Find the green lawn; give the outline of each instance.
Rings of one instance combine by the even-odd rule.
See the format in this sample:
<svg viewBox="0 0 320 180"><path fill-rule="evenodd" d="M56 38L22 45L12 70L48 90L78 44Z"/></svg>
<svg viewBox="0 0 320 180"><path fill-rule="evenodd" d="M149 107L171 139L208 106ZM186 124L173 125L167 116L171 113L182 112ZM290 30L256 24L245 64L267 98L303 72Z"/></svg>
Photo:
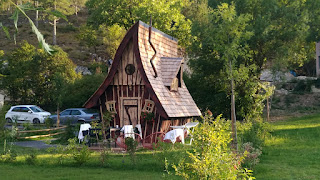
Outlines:
<svg viewBox="0 0 320 180"><path fill-rule="evenodd" d="M144 179L153 180L164 179L163 175L166 175L165 179L182 179L178 176L168 175L164 172L164 161L161 160L163 156L157 152L144 151L142 152L137 152L136 163L132 164L130 157L126 154L112 153L108 156L107 164L101 166L100 159L100 155L96 152L92 153L90 160L81 166L76 164L71 156L64 158L62 164L59 164L57 159L58 155L53 155L43 150L37 151L29 148L13 147L13 149L18 155L17 159L13 162L0 162L0 180L34 180L32 179L43 180L48 179L53 180L85 180L89 179L91 180L110 179L114 180L121 179L136 180ZM37 153L36 164L34 165L27 164L25 158L27 155L33 153ZM175 151L172 155L176 157L182 155L181 151ZM3 145L0 145L0 149L3 149Z"/></svg>
<svg viewBox="0 0 320 180"><path fill-rule="evenodd" d="M307 116L304 117L289 119L288 120L271 123L274 129L272 137L267 140L266 145L263 149L263 153L260 159L260 163L254 168L254 174L257 179L296 179L320 179L320 114Z"/></svg>

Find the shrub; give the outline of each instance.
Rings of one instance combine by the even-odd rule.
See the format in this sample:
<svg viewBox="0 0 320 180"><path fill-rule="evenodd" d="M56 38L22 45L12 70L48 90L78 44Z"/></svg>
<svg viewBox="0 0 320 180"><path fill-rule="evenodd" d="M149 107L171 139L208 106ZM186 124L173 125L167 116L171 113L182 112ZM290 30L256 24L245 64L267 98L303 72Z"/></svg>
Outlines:
<svg viewBox="0 0 320 180"><path fill-rule="evenodd" d="M136 154L136 149L138 145L138 142L133 139L134 138L128 137L126 138L125 139L125 143L127 147L127 152L129 153L132 164L134 165L136 161L135 152Z"/></svg>
<svg viewBox="0 0 320 180"><path fill-rule="evenodd" d="M53 119L49 118L46 118L45 121L45 126L48 128L53 127L54 123Z"/></svg>
<svg viewBox="0 0 320 180"><path fill-rule="evenodd" d="M17 154L12 152L11 152L4 154L0 156L0 160L4 162L14 162L12 161L16 160Z"/></svg>
<svg viewBox="0 0 320 180"><path fill-rule="evenodd" d="M31 123L28 122L23 124L23 129L26 130L31 130L32 128L32 127Z"/></svg>
<svg viewBox="0 0 320 180"><path fill-rule="evenodd" d="M250 178L250 173L246 170L241 168L241 162L243 159L243 157L238 155L231 150L230 145L231 139L230 126L230 122L223 119L221 119L221 115L214 119L213 120L212 116L206 115L203 119L203 123L200 123L194 130L193 137L194 139L193 144L193 148L191 152L187 152L188 156L184 159L177 165L173 165L177 175L181 176L185 179L229 179L246 178Z"/></svg>
<svg viewBox="0 0 320 180"><path fill-rule="evenodd" d="M36 164L37 156L35 153L29 153L31 154L27 154L25 158L25 160L26 164L31 165L35 165Z"/></svg>
<svg viewBox="0 0 320 180"><path fill-rule="evenodd" d="M82 144L78 144L77 142L77 138L73 138L68 140L69 143L67 147L68 151L72 156L74 160L75 160L77 164L81 165L88 161L90 157L90 151L88 147Z"/></svg>
<svg viewBox="0 0 320 180"><path fill-rule="evenodd" d="M260 147L264 144L266 137L268 137L269 136L271 131L272 131L271 127L268 122L264 122L261 120L254 120L251 122L247 121L240 123L241 122L237 122L238 137L238 141L240 145L245 143L250 142L252 143L254 148L262 148Z"/></svg>
<svg viewBox="0 0 320 180"><path fill-rule="evenodd" d="M106 148L102 148L104 149L100 152L100 161L102 166L103 166L109 161L110 155L110 150L109 152Z"/></svg>
<svg viewBox="0 0 320 180"><path fill-rule="evenodd" d="M255 165L259 163L260 160L259 157L262 153L262 151L258 148L253 147L253 144L251 142L247 142L247 143L242 144L240 151L245 154L245 158L243 162L243 166L248 168L253 169Z"/></svg>

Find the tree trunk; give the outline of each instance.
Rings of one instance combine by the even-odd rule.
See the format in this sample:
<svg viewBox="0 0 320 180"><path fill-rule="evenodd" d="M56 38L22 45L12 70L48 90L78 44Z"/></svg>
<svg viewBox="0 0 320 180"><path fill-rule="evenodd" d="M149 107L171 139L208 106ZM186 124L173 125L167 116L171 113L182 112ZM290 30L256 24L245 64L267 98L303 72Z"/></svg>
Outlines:
<svg viewBox="0 0 320 180"><path fill-rule="evenodd" d="M232 72L232 63L230 59L230 66L231 82L231 111L232 129L232 134L233 148L237 151L238 151L237 140L237 134L236 121L235 104L234 87L234 82Z"/></svg>
<svg viewBox="0 0 320 180"><path fill-rule="evenodd" d="M57 21L56 17L53 21L53 45L56 45L57 44L56 37L56 27Z"/></svg>
<svg viewBox="0 0 320 180"><path fill-rule="evenodd" d="M36 11L35 24L38 29L38 20L39 12L37 9ZM38 8L38 1L35 1L35 7Z"/></svg>
<svg viewBox="0 0 320 180"><path fill-rule="evenodd" d="M59 127L60 123L60 116L59 103L57 103L57 121L56 126Z"/></svg>
<svg viewBox="0 0 320 180"><path fill-rule="evenodd" d="M56 45L57 44L56 37L56 30L57 26L56 28L57 22L57 17L54 16L53 25L53 45ZM54 9L55 11L56 9L56 2L55 0Z"/></svg>

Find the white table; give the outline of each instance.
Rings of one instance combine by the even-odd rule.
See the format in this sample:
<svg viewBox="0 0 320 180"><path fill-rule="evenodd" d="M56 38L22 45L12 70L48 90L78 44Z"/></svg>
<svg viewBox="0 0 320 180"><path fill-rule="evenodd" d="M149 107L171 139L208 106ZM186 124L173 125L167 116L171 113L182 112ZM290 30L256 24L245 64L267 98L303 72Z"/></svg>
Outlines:
<svg viewBox="0 0 320 180"><path fill-rule="evenodd" d="M92 126L88 123L84 123L86 124L81 124L80 127L79 134L78 135L79 143L83 141L84 138L82 130L83 131L85 131L90 129L91 127Z"/></svg>
<svg viewBox="0 0 320 180"><path fill-rule="evenodd" d="M165 134L164 140L172 140L170 141L174 144L176 142L176 138L178 137L182 138L181 139L182 144L184 144L184 130L182 129L174 129L170 131Z"/></svg>

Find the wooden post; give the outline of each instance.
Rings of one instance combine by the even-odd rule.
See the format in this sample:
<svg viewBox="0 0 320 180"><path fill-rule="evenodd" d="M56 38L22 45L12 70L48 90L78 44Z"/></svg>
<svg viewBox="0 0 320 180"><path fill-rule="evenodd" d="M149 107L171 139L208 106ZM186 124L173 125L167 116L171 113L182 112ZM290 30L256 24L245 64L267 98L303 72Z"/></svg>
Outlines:
<svg viewBox="0 0 320 180"><path fill-rule="evenodd" d="M269 104L269 97L267 97L267 122L269 122L270 111Z"/></svg>
<svg viewBox="0 0 320 180"><path fill-rule="evenodd" d="M59 103L57 103L57 121L56 126L59 127L60 123L60 116Z"/></svg>
<svg viewBox="0 0 320 180"><path fill-rule="evenodd" d="M103 139L106 140L105 127L105 121L103 117L103 113L102 108L101 99L99 98L100 109L100 113L102 124L102 129Z"/></svg>

